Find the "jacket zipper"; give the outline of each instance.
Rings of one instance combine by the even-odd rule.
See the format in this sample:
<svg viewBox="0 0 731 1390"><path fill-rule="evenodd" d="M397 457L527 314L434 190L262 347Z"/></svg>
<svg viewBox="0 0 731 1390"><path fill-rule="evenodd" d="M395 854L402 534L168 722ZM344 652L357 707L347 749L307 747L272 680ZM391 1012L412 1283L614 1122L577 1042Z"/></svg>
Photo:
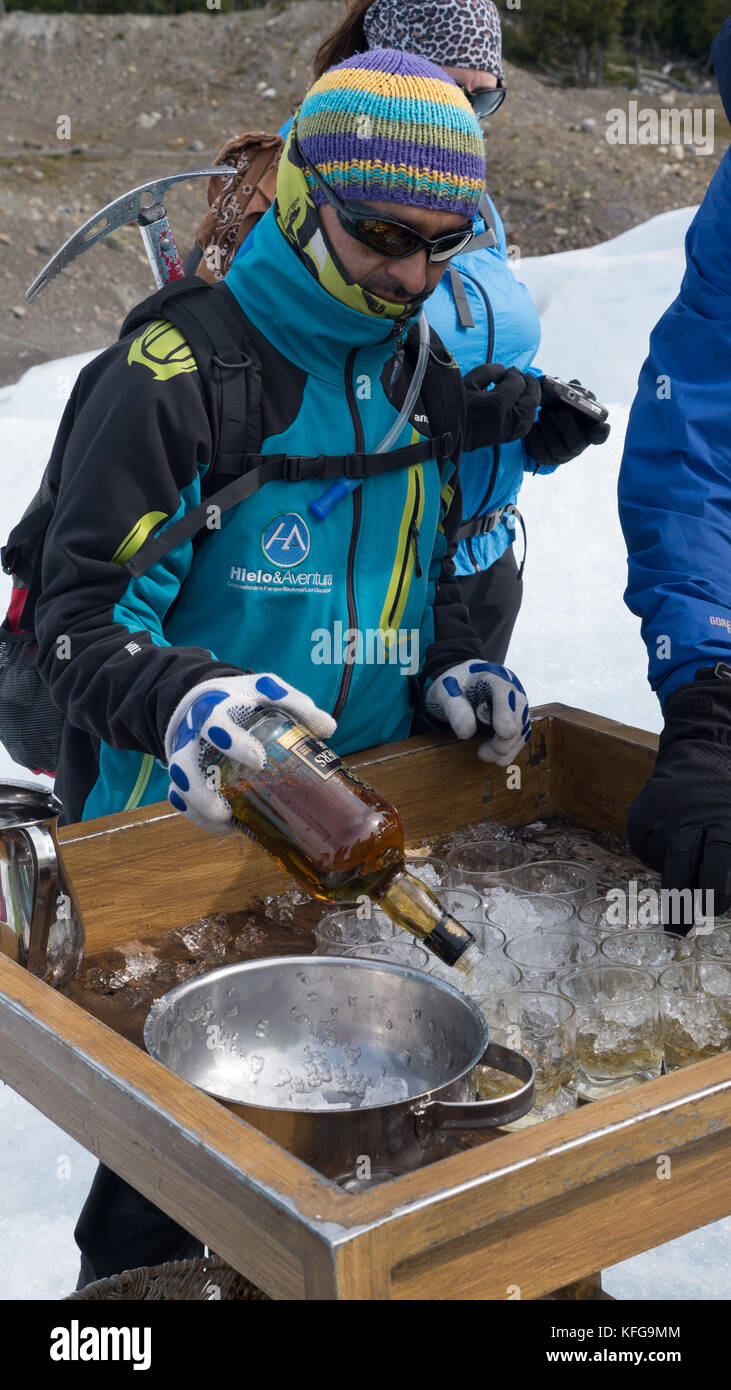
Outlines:
<svg viewBox="0 0 731 1390"><path fill-rule="evenodd" d="M414 553L415 573L417 578L421 578L423 573L420 563L418 548L418 529L417 520L419 511L421 492L420 479L418 469L414 476L415 490L411 516L408 527L406 544L396 589L388 618L389 628L398 608L401 593L404 583L412 546Z"/></svg>
<svg viewBox="0 0 731 1390"><path fill-rule="evenodd" d="M351 495L353 506L353 517L347 564L347 594L348 628L352 630L357 627L357 611L354 586L354 563L362 513L362 484L349 495ZM357 453L365 453L365 442L363 429L354 393L352 379L353 369L358 350L356 347L348 355L345 370L345 381L346 395L354 427L355 449ZM353 663L345 665L332 715L333 719L338 719L346 703L353 675Z"/></svg>
<svg viewBox="0 0 731 1390"><path fill-rule="evenodd" d="M489 297L481 283L473 276L467 272L460 270L460 274L474 284L484 300L488 317L488 346L486 362L490 363L493 357L495 338L495 329L494 312ZM476 513L477 517L486 510L493 492L497 477L501 453L500 444L493 446L493 463L488 486ZM480 573L480 567L476 561L472 546L472 538L467 541L468 554L475 571Z"/></svg>

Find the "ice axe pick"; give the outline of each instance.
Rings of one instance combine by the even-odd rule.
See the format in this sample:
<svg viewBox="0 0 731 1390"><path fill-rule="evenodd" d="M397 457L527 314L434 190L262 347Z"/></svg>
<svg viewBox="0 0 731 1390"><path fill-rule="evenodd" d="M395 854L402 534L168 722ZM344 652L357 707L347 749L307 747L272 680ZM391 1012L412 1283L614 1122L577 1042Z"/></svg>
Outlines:
<svg viewBox="0 0 731 1390"><path fill-rule="evenodd" d="M47 284L63 269L110 233L133 221L137 222L157 287L161 288L166 284L183 276L184 271L163 201L168 190L173 184L192 178L234 175L237 171L231 167L218 166L172 174L141 185L125 193L101 209L74 232L40 272L25 292L25 301L30 304Z"/></svg>

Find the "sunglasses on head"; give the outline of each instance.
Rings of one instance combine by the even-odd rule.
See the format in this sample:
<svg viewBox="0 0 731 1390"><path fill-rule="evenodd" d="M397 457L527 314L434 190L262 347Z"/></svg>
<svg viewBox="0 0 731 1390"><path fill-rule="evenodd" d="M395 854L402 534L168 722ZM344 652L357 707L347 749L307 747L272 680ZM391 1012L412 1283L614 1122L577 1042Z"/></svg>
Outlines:
<svg viewBox="0 0 731 1390"><path fill-rule="evenodd" d="M304 167L311 175L335 211L344 230L370 249L389 259L405 258L423 250L427 251L427 261L437 263L447 261L466 249L474 235L472 223L435 239L427 239L412 227L384 214L374 214L367 204L345 202L333 191L301 149L294 134L293 144Z"/></svg>
<svg viewBox="0 0 731 1390"><path fill-rule="evenodd" d="M500 80L496 88L488 88L470 92L465 89L461 88L471 105L478 120L483 120L495 113L503 103L507 95L507 89Z"/></svg>

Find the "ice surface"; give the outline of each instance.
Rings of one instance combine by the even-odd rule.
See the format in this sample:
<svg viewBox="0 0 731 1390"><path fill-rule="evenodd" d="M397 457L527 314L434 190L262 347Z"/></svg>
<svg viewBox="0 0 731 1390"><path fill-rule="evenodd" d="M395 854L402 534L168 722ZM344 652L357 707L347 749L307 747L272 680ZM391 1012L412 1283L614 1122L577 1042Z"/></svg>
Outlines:
<svg viewBox="0 0 731 1390"><path fill-rule="evenodd" d="M423 865L419 865L409 862L408 867L408 872L414 877L420 880L432 889L440 887L441 879L432 865L428 864Z"/></svg>
<svg viewBox="0 0 731 1390"><path fill-rule="evenodd" d="M611 408L613 434L608 442L548 477L527 478L520 500L530 537L525 596L509 657L534 703L560 701L655 731L661 728L660 708L646 681L646 655L637 620L624 608L621 596L626 582L626 554L617 518L616 479L628 412L652 326L676 295L684 269L683 240L695 209L683 209L663 215L601 246L523 261L518 273L534 295L542 320L541 368L566 379L579 375ZM0 1216L0 1299L62 1297L76 1282L79 1258L71 1235L97 1161L8 1088L0 1086L0 1186L5 1200ZM35 366L14 386L0 392L4 464L0 481L0 531L4 536L30 500L45 464L65 402L80 368L94 353ZM727 1299L731 1291L731 1218L605 1271L605 1288L618 1298ZM0 776L30 777L0 749ZM71 1180L54 1178L58 1155L71 1155ZM6 609L10 591L10 579L0 573L0 608ZM600 573L602 583L582 584L579 577ZM550 602L546 602L546 576L550 576Z"/></svg>
<svg viewBox="0 0 731 1390"><path fill-rule="evenodd" d="M409 1093L408 1085L405 1079L400 1077L381 1077L377 1083L366 1090L361 1103L362 1107L390 1104L407 1098Z"/></svg>
<svg viewBox="0 0 731 1390"><path fill-rule="evenodd" d="M541 930L542 919L539 913L531 903L526 901L521 895L497 887L486 890L484 897L490 923L497 926L505 933L506 941L510 941L516 935Z"/></svg>

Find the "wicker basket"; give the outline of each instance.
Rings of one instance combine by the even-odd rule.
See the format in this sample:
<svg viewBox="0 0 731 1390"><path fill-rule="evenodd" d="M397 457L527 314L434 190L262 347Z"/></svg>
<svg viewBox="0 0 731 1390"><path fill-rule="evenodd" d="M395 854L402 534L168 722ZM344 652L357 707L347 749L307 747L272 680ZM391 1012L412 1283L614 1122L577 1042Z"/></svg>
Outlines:
<svg viewBox="0 0 731 1390"><path fill-rule="evenodd" d="M64 1301L95 1300L180 1301L215 1301L270 1300L267 1295L216 1256L165 1263L154 1267L143 1267L99 1280L68 1296Z"/></svg>

